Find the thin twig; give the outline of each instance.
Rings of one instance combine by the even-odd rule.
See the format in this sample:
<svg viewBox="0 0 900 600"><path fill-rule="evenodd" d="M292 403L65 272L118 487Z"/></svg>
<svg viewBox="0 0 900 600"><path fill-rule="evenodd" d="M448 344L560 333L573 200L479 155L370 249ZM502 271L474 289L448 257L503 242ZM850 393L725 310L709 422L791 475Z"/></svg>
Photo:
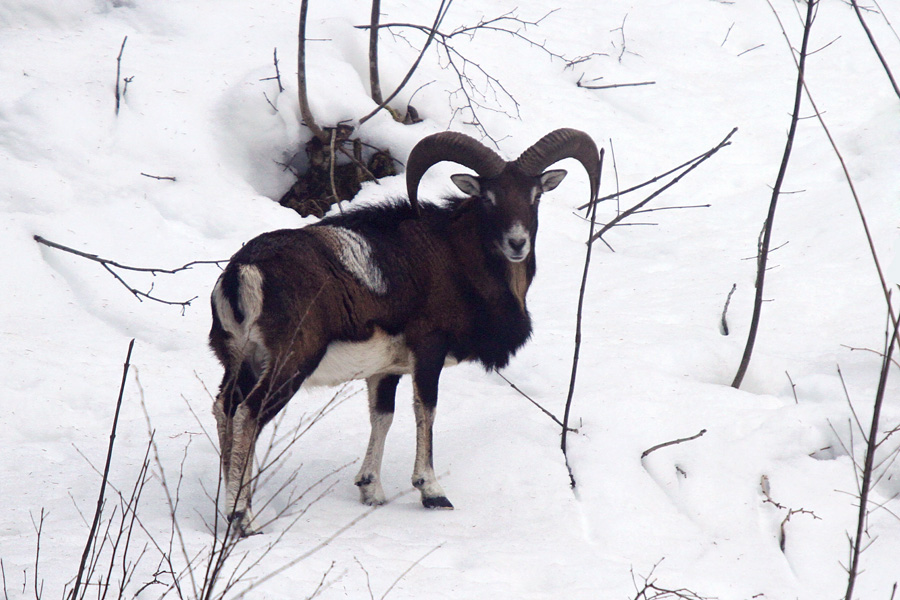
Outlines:
<svg viewBox="0 0 900 600"><path fill-rule="evenodd" d="M120 94L121 63L122 57L127 39L127 34L123 39L117 58L116 80L115 91L115 114L118 115L120 108L121 97L125 94L124 93Z"/></svg>
<svg viewBox="0 0 900 600"><path fill-rule="evenodd" d="M724 147L730 145L730 138L739 130L735 127L729 133L719 144L702 155L697 159L688 162L689 166L671 181L654 192L642 201L625 211L620 213L612 220L606 224L596 233L591 237L591 242L595 241L610 229L624 219L638 211L651 201L663 193L663 192L677 183L684 177L693 170ZM627 190L622 194L632 190Z"/></svg>
<svg viewBox="0 0 900 600"><path fill-rule="evenodd" d="M900 41L900 35L896 30L885 12L881 7L878 0L872 0L873 4L875 5L878 10L877 12L881 15L887 25L894 35L897 40Z"/></svg>
<svg viewBox="0 0 900 600"><path fill-rule="evenodd" d="M499 376L514 390L537 407L546 415L552 419L559 427L564 427L563 423L553 414L525 393L498 370L493 371ZM569 428L569 431L577 432L577 429Z"/></svg>
<svg viewBox="0 0 900 600"><path fill-rule="evenodd" d="M764 502L772 505L777 509L786 511L785 516L780 524L779 533L779 547L783 553L786 548L786 526L793 515L798 514L809 515L815 520L822 520L813 511L802 508L794 509L783 505L776 501L771 497L769 480L768 476L764 474L760 480L760 487L764 498Z"/></svg>
<svg viewBox="0 0 900 600"><path fill-rule="evenodd" d="M106 270L140 301L144 298L167 305L176 305L182 307L182 311L194 301L197 297L184 301L171 301L152 296L153 285L147 293L137 289L130 285L117 273L112 269L116 268L136 272L149 273L153 275L160 274L173 274L189 269L195 265L208 264L220 264L226 260L192 261L173 269L168 269L153 267L135 267L127 265L108 259L103 258L95 254L87 253L46 239L39 235L34 235L33 239L40 244L88 259L101 264Z"/></svg>
<svg viewBox="0 0 900 600"><path fill-rule="evenodd" d="M736 23L732 22L727 31L722 43L721 42L720 47L724 47L725 44L735 24Z"/></svg>
<svg viewBox="0 0 900 600"><path fill-rule="evenodd" d="M873 353L878 355L883 358L883 353L879 351L869 348L857 347L841 344L841 346L851 351L861 351ZM892 359L892 363L900 369L900 362L896 359Z"/></svg>
<svg viewBox="0 0 900 600"><path fill-rule="evenodd" d="M704 597L686 588L668 589L657 584L657 578L653 575L656 569L662 561L662 559L651 568L649 575L642 576L643 582L643 586L639 588L633 569L631 569L631 575L632 581L636 594L632 600L712 600L714 599Z"/></svg>
<svg viewBox="0 0 900 600"><path fill-rule="evenodd" d="M326 580L328 576L333 569L335 565L335 561L332 561L330 565L323 574L321 579L319 583L313 592L306 600L311 600L315 598L322 590Z"/></svg>
<svg viewBox="0 0 900 600"><path fill-rule="evenodd" d="M2 575L2 581L4 597L4 600L9 600L7 584L5 571L5 567L3 563L2 558L0 558L0 575Z"/></svg>
<svg viewBox="0 0 900 600"><path fill-rule="evenodd" d="M544 43L531 38L523 32L530 26L535 26L555 12L555 8L539 19L530 21L519 18L511 11L490 19L482 19L475 25L461 26L447 34L435 28L441 23L437 22L432 26L409 23L379 23L379 29L412 29L434 37L439 43L436 51L442 68L452 70L459 83L459 88L451 93L449 99L452 111L451 122L460 114L470 116L466 123L477 128L483 136L497 145L500 141L487 131L480 116L482 110L502 113L513 118L520 118L520 104L496 77L492 75L482 66L464 55L453 44L453 39L462 36L471 39L480 31L504 33L524 42L542 51L552 59L561 59L569 65L574 63L562 55L547 48ZM473 78L484 79L484 90L480 89ZM371 113L360 120L360 124L372 117ZM358 29L369 29L370 25L357 25ZM513 107L507 111L505 99ZM419 53L419 61L424 54L424 47Z"/></svg>
<svg viewBox="0 0 900 600"><path fill-rule="evenodd" d="M133 348L135 340L131 339L129 345L123 369L123 373L115 410L113 422L108 445L106 462L103 474L95 512L92 524L82 556L78 571L69 598L75 600L80 597L78 593L80 589L86 563L91 550L96 540L96 534L103 507L107 482L113 454L119 416Z"/></svg>
<svg viewBox="0 0 900 600"><path fill-rule="evenodd" d="M596 202L603 202L612 199L616 199L627 194L652 184L696 162L706 159L710 151L707 151L661 174L641 183L621 191L618 190L618 175L617 178L617 192L598 198ZM589 207L592 203L588 202L578 207L578 211ZM615 169L615 158L613 154L614 162Z"/></svg>
<svg viewBox="0 0 900 600"><path fill-rule="evenodd" d="M729 306L733 295L736 290L737 284L735 283L728 294L723 309L720 323L722 335L727 336L729 335L729 330L726 317Z"/></svg>
<svg viewBox="0 0 900 600"><path fill-rule="evenodd" d="M277 568L251 582L237 595L239 596L246 595L246 593L257 588L266 582L320 551L346 532L354 527L360 522L381 508L414 491L416 488L408 488L402 492L388 499L384 505L376 505L364 511L309 550L303 553Z"/></svg>
<svg viewBox="0 0 900 600"><path fill-rule="evenodd" d="M894 322L892 334L890 322L893 316L889 314L888 321L889 325L885 337L885 343L884 356L874 403L867 443L860 489L856 536L851 542L851 558L848 568L848 584L845 600L852 600L856 577L859 571L859 560L862 549L862 539L866 524L868 512L868 499L874 472L874 462L878 444L878 433L880 422L880 416L887 384L891 363L891 356L895 345L893 341L898 336L898 324Z"/></svg>
<svg viewBox="0 0 900 600"><path fill-rule="evenodd" d="M443 542L430 550L414 562L396 578L381 596L379 600L384 600L395 586L414 568L422 562L429 556L443 546Z"/></svg>
<svg viewBox="0 0 900 600"><path fill-rule="evenodd" d="M43 586L43 582L42 580L39 586L39 571L42 529L45 518L45 511L43 507L41 510L39 520L37 524L34 523L34 519L32 515L32 522L35 528L36 534L36 545L34 571L33 581L35 600L41 600Z"/></svg>
<svg viewBox="0 0 900 600"><path fill-rule="evenodd" d="M792 389L793 396L795 400L795 404L799 404L799 402L796 389L796 385L793 381L788 371L786 369L785 374L788 379Z"/></svg>
<svg viewBox="0 0 900 600"><path fill-rule="evenodd" d="M433 40L453 0L442 0L437 12L435 19L425 43L416 59L404 78L395 90L386 99L382 100L374 110L359 120L360 126L370 119L382 109L388 105L390 101L394 99L408 82L417 68L423 57L427 49Z"/></svg>
<svg viewBox="0 0 900 600"><path fill-rule="evenodd" d="M220 264L224 262L229 262L226 260L203 260L191 261L179 267L173 269L169 269L154 267L135 267L123 264L109 259L105 259L97 255L83 252L46 239L39 235L35 235L34 239L41 244L80 256L96 262L125 270L155 274L174 274L184 270L188 270L195 265L208 264Z"/></svg>
<svg viewBox="0 0 900 600"><path fill-rule="evenodd" d="M688 437L674 440L658 444L644 451L641 455L641 459L645 458L646 456L655 451L668 446L679 444L696 439L704 435L708 430L703 429L695 435Z"/></svg>
<svg viewBox="0 0 900 600"><path fill-rule="evenodd" d="M258 81L263 81L276 80L279 88L279 93L284 92L285 90L282 84L280 77L280 73L278 60L277 55L277 46L273 52L273 59L276 75L271 77L262 78ZM265 98L268 100L268 97ZM272 104L271 102L268 103Z"/></svg>
<svg viewBox="0 0 900 600"><path fill-rule="evenodd" d="M807 98L841 166L844 176L849 188L859 215L870 251L881 285L890 317L896 327L898 321L894 314L890 299L890 291L884 275L869 226L859 196L845 160L838 148L835 140L826 124L805 80L803 86ZM780 26L782 34L791 51L791 55L796 65L798 59L794 56L792 46L779 16L769 0L766 0ZM900 335L894 337L894 341L900 349Z"/></svg>
<svg viewBox="0 0 900 600"><path fill-rule="evenodd" d="M739 389L749 365L759 324L763 299L766 267L776 207L789 162L798 122L802 98L805 67L809 39L817 0L808 0L807 12L797 71L792 117L779 171L774 185L767 216L764 224L762 240L758 252L757 276L755 286L755 301L747 340L740 364L731 386Z"/></svg>
<svg viewBox="0 0 900 600"><path fill-rule="evenodd" d="M583 89L595 90L599 90L628 87L634 87L651 85L655 85L656 81L649 81L629 83L624 83L600 85L593 85L583 84L581 77L576 83L576 86Z"/></svg>
<svg viewBox="0 0 900 600"><path fill-rule="evenodd" d="M851 3L864 30L886 73L896 95L900 98L900 90L891 70L884 57L870 29L865 21L859 6L856 0L850 0Z"/></svg>
<svg viewBox="0 0 900 600"><path fill-rule="evenodd" d="M141 172L140 175L150 178L158 180L163 180L175 182L177 177L171 176L158 176Z"/></svg>
<svg viewBox="0 0 900 600"><path fill-rule="evenodd" d="M592 198L593 202L593 208L590 215L590 225L582 277L577 306L575 339L573 361L562 426L561 449L564 455L572 489L576 488L576 482L571 467L568 462L567 449L567 435L569 431L568 423L575 387L581 342L581 330L584 301L591 257L592 243L596 221L596 215L597 205L596 198ZM599 155L599 162L597 175L598 189L602 170L605 149L601 149ZM597 190L592 190L592 195L596 195Z"/></svg>
<svg viewBox="0 0 900 600"><path fill-rule="evenodd" d="M765 44L759 44L756 46L752 47L737 54L738 57L742 56L754 50L761 48L765 46Z"/></svg>

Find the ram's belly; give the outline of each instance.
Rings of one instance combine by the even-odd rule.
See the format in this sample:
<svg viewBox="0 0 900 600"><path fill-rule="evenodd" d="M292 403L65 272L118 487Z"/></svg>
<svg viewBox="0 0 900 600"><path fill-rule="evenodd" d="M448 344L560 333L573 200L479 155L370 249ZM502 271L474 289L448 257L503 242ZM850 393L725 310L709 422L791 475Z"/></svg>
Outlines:
<svg viewBox="0 0 900 600"><path fill-rule="evenodd" d="M379 329L370 339L362 342L335 341L329 344L326 353L315 370L304 382L303 387L332 386L353 380L366 379L377 374L410 374L413 369L413 358L403 335L392 336ZM445 361L445 366L452 366L459 362L449 355Z"/></svg>
<svg viewBox="0 0 900 600"><path fill-rule="evenodd" d="M329 344L326 353L315 370L304 382L304 386L331 386L357 379L365 379L376 374L405 374L411 371L410 353L402 335L392 336L378 329L375 334L368 340L361 342L336 341Z"/></svg>

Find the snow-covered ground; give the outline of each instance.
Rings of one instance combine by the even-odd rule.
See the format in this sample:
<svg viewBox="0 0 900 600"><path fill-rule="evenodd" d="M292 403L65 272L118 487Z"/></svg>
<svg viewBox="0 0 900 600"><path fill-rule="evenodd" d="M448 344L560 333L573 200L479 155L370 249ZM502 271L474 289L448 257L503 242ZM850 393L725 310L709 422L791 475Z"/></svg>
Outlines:
<svg viewBox="0 0 900 600"><path fill-rule="evenodd" d="M378 598L408 569L387 598L631 598L651 570L659 585L726 600L841 598L857 503L854 463L864 451L837 369L866 428L880 368L882 349L887 309L857 210L832 149L816 119L801 119L778 210L759 338L742 390L729 387L744 347L752 307L756 244L786 140L796 71L776 18L765 1L645 0L641 2L456 0L442 30L513 11L531 21L559 8L526 33L567 59L603 53L572 66L508 35L484 31L454 43L506 88L478 117L509 158L557 126L584 129L608 150L602 195L639 183L713 147L735 126L733 142L653 203L653 207L710 204L708 208L655 211L614 229L593 250L569 454L578 489L571 491L555 424L502 380L471 365L444 372L436 428L436 467L456 511L426 512L411 493L361 519L319 550L260 584L251 597L302 598L318 592L325 598ZM273 202L291 183L277 163L310 137L299 123L295 75L297 2L74 0L57 3L3 0L0 4L0 374L0 486L6 510L0 518L0 552L8 597L34 597L36 524L44 510L38 576L45 597L58 597L75 575L96 500L128 340L136 339L112 463L110 484L129 494L147 449L149 419L172 493L180 477L178 521L190 557L209 545L217 471L210 394L222 371L205 343L210 319L206 298L220 269L206 264L172 275L123 274L132 285L168 300L198 299L185 309L136 299L98 264L34 243L34 235L131 265L173 268L190 261L224 259L257 233L310 222ZM900 282L900 105L850 6L840 0L822 0L812 36L807 82L849 167L890 283ZM362 454L369 424L360 383L343 390L348 397L299 440L257 495L273 499L262 520L285 507L290 493L327 478L286 515L237 547L250 561L278 541L246 581L270 574L314 549L365 512L351 479ZM562 414L568 384L587 223L573 210L587 199L586 176L577 164L562 163L571 176L542 202L537 277L529 295L535 335L503 374L552 413ZM309 12L309 86L313 111L324 126L369 113L367 43L368 2L313 1ZM396 106L412 99L424 122L406 127L381 114L359 129L365 139L404 159L418 138L449 128L478 135L467 114L454 115L456 80L431 49ZM888 459L878 470L856 598L888 598L900 574L900 465ZM412 412L403 401L387 445L384 476L389 497L407 490L415 440ZM132 562L151 536L167 549L172 519L155 463L140 506ZM381 36L382 77L387 91L401 80L425 36ZM865 13L888 61L900 70L899 4L882 0L885 14ZM382 22L430 23L437 3L384 1ZM283 430L307 418L331 399L335 390L302 391L287 410ZM884 431L900 425L900 382L894 367L882 417ZM160 558L150 544L126 596L152 580ZM404 192L402 176L364 186L360 202ZM797 47L802 26L793 0L773 1ZM448 165L431 170L421 194L433 198L450 189ZM126 34L120 76L131 78L118 116L114 113L116 58ZM581 77L604 84L655 81L653 85L592 91L575 86ZM644 449L703 430L705 436L640 457ZM727 314L732 335L721 335L719 321L731 284L738 284ZM285 92L269 80L276 46ZM155 597L166 588L151 584L139 597ZM899 442L893 437L879 449L888 458ZM612 219L616 206L607 202L597 218ZM331 483L331 493L300 512ZM178 541L172 555L184 564Z"/></svg>

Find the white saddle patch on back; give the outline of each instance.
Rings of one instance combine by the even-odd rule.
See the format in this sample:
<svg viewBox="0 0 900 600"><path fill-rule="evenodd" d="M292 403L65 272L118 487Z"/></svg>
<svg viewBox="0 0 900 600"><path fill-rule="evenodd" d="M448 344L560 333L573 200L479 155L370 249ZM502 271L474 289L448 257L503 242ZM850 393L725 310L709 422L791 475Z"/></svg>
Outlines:
<svg viewBox="0 0 900 600"><path fill-rule="evenodd" d="M378 294L387 294L387 285L380 269L374 260L371 246L366 238L355 231L341 227L327 226L317 228L323 237L327 241L346 270L370 290Z"/></svg>

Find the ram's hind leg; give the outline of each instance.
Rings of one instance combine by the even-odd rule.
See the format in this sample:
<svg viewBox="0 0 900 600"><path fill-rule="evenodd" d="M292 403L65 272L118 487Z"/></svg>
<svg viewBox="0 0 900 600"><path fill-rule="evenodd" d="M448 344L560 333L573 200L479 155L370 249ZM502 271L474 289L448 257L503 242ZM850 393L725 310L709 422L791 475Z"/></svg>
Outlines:
<svg viewBox="0 0 900 600"><path fill-rule="evenodd" d="M400 375L377 375L367 379L371 431L368 446L364 460L355 482L359 488L361 502L368 505L380 505L385 503L386 499L382 486L380 474L386 436L391 425L394 413L396 388L400 378Z"/></svg>
<svg viewBox="0 0 900 600"><path fill-rule="evenodd" d="M213 412L216 420L219 442L221 477L224 487L226 500L225 507L228 518L233 521L237 519L236 525L242 533L252 528L252 517L247 516L248 512L250 493L248 482L252 482L253 445L259 430L253 433L255 419L248 419L248 408L244 400L259 383L249 364L245 361L238 367L227 367L220 389L213 406Z"/></svg>
<svg viewBox="0 0 900 600"><path fill-rule="evenodd" d="M227 487L230 468L230 461L233 433L233 421L228 404L230 403L226 398L231 395L230 391L226 392L224 381L223 386L215 400L213 407L213 411L216 421L219 442L220 458L220 476L223 484Z"/></svg>
<svg viewBox="0 0 900 600"><path fill-rule="evenodd" d="M226 512L235 534L244 536L259 532L252 511L252 497L256 486L255 465L255 448L258 437L264 425L284 407L296 391L303 379L300 373L291 376L275 375L266 368L248 392L243 392L244 385L237 386L242 390L240 402L233 406L230 415L230 432L226 426L226 437L230 437L229 453L223 452L223 467L227 466L226 481Z"/></svg>
<svg viewBox="0 0 900 600"><path fill-rule="evenodd" d="M228 459L229 472L226 478L226 512L236 535L245 536L256 533L258 529L254 521L252 510L252 496L256 482L254 476L255 444L260 430L258 414L244 401L237 408L232 419L232 443L230 455Z"/></svg>

